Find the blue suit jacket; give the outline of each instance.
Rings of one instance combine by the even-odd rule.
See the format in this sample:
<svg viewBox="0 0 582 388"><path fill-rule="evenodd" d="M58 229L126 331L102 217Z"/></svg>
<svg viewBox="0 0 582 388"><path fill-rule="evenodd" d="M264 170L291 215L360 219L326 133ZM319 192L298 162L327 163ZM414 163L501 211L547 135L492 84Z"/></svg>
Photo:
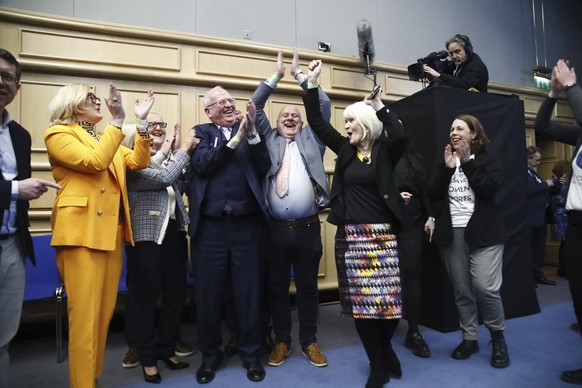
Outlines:
<svg viewBox="0 0 582 388"><path fill-rule="evenodd" d="M528 172L527 187L527 211L529 219L529 226L540 227L546 225L546 215L549 203L549 187L547 183L540 178L540 182L536 179L537 173L530 169Z"/></svg>
<svg viewBox="0 0 582 388"><path fill-rule="evenodd" d="M221 143L222 133L215 124L209 123L195 126L196 134L201 140L191 158L192 170L188 188L190 224L189 233L191 237L195 236L200 216L201 205L206 195L208 183L214 177L222 173L226 162L235 157L243 171L250 188L265 217L269 215L261 183L271 164L266 144L262 136L260 143L250 146L247 141L242 141L238 147L234 150ZM233 128L233 136L237 133L239 125L237 123Z"/></svg>

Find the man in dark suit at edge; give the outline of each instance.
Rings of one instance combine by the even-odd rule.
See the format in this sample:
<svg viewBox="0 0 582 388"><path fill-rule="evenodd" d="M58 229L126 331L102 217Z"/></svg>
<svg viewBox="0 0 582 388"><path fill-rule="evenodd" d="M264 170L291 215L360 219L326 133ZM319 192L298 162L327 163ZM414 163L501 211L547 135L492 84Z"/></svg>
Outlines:
<svg viewBox="0 0 582 388"><path fill-rule="evenodd" d="M550 285L557 285L556 281L546 278L543 271L543 264L544 258L547 227L547 216L549 209L549 190L554 184L552 179L542 180L537 173L537 168L540 163L541 157L541 149L535 146L530 146L526 149L528 169L528 176L526 193L527 195L527 211L529 220L532 268L534 281L539 284Z"/></svg>

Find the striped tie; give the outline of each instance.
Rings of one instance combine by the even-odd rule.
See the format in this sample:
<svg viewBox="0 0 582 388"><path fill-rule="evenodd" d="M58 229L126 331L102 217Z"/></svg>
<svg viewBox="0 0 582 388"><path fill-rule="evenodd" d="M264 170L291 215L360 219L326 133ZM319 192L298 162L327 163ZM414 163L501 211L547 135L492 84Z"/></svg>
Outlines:
<svg viewBox="0 0 582 388"><path fill-rule="evenodd" d="M288 192L289 181L290 155L289 146L293 140L288 138L286 140L287 142L282 161L279 169L276 174L276 180L275 187L277 195L281 198L285 196Z"/></svg>

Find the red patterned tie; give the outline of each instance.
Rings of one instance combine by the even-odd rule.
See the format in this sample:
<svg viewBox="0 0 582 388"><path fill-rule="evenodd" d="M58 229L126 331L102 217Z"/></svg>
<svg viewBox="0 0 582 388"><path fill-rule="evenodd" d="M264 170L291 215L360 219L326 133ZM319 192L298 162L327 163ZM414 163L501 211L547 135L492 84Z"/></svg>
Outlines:
<svg viewBox="0 0 582 388"><path fill-rule="evenodd" d="M289 179L290 155L289 146L293 139L286 138L287 143L281 164L279 169L276 174L276 182L275 187L277 195L281 198L285 196L288 192Z"/></svg>

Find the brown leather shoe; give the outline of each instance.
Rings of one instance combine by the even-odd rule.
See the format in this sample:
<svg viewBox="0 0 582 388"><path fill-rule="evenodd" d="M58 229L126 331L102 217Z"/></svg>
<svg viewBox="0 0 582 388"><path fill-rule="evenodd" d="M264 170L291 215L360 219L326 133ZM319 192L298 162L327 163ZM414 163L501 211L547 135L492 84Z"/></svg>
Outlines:
<svg viewBox="0 0 582 388"><path fill-rule="evenodd" d="M313 365L319 367L324 367L328 365L327 359L325 355L321 351L317 343L312 343L302 349L302 353L309 361Z"/></svg>
<svg viewBox="0 0 582 388"><path fill-rule="evenodd" d="M291 351L290 344L283 342L279 342L275 344L273 349L268 358L267 364L274 367L282 365Z"/></svg>

